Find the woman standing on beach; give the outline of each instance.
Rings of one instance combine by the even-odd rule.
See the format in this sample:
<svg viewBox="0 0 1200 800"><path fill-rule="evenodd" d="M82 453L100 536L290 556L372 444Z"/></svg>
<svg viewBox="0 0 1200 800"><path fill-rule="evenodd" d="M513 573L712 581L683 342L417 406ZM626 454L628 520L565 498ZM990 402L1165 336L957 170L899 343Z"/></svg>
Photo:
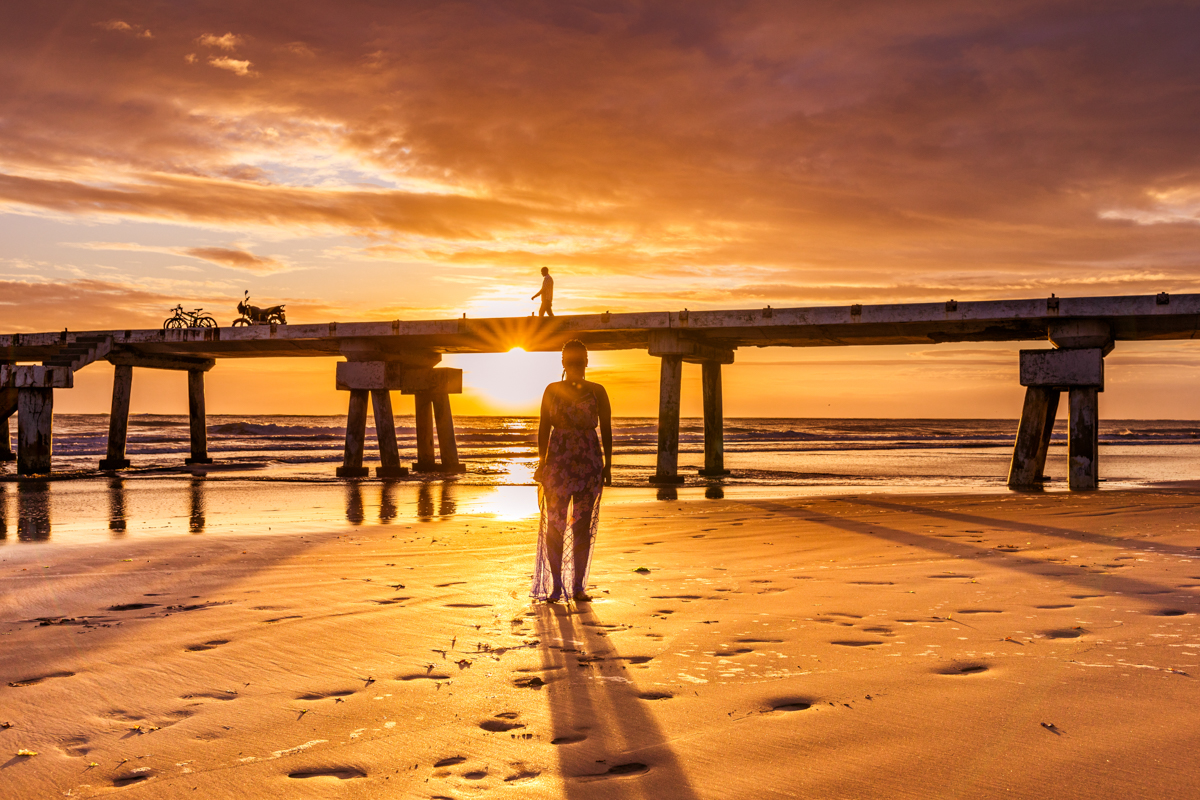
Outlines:
<svg viewBox="0 0 1200 800"><path fill-rule="evenodd" d="M563 380L549 385L543 395L538 438L539 462L535 478L540 483L539 500L541 511L537 560L533 578L532 597L555 602L569 590L573 599L585 602L591 554L598 526L602 485L611 485L612 440L611 409L607 393L601 385L585 380L588 357L586 346L577 339L566 343L562 350ZM603 448L596 434L597 424L600 428Z"/></svg>

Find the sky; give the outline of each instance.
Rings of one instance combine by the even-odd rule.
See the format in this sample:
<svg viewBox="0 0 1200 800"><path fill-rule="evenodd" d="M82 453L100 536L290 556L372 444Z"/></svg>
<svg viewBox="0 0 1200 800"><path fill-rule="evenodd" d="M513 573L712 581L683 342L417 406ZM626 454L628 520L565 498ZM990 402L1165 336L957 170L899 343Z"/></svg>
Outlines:
<svg viewBox="0 0 1200 800"><path fill-rule="evenodd" d="M292 322L528 315L545 265L556 276L556 313L803 306L1200 291L1200 10L1194 3L1118 2L569 2L122 2L47 0L0 6L0 328L5 332L157 327L176 303L208 309L227 325L244 290L260 303L285 303ZM743 350L724 372L728 416L1017 417L1021 402L1016 352L1022 345L971 345ZM1121 343L1110 357L1101 414L1119 418L1200 418L1200 344ZM209 413L345 413L329 359L222 363L207 376ZM553 355L446 357L466 373L457 413L530 413L557 370ZM643 352L594 354L592 376L609 386L618 415L650 415L657 409L657 362ZM133 411L185 412L183 376L138 371ZM55 398L58 411L103 412L108 408L112 369L98 363L77 374L77 388ZM699 369L685 371L683 413L700 413Z"/></svg>

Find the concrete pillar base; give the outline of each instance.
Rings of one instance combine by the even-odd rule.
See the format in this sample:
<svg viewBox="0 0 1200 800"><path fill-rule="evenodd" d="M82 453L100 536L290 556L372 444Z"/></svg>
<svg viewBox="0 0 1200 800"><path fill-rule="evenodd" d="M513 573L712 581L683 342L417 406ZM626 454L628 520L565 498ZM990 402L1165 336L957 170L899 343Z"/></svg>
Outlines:
<svg viewBox="0 0 1200 800"><path fill-rule="evenodd" d="M699 468L697 471L699 475L710 477L716 477L727 476L731 474L731 470L722 468L720 469L715 469Z"/></svg>
<svg viewBox="0 0 1200 800"><path fill-rule="evenodd" d="M657 474L648 478L648 482L652 484L680 484L684 483L684 477L676 474L672 475L661 475Z"/></svg>
<svg viewBox="0 0 1200 800"><path fill-rule="evenodd" d="M375 473L377 477L386 478L398 478L408 476L409 470L402 466L395 465L393 466L381 466L376 468Z"/></svg>
<svg viewBox="0 0 1200 800"><path fill-rule="evenodd" d="M130 467L131 463L129 459L115 459L107 458L99 461L98 469L102 471L110 471L126 469Z"/></svg>
<svg viewBox="0 0 1200 800"><path fill-rule="evenodd" d="M357 478L368 477L370 473L369 468L363 467L344 466L336 468L336 476L342 478Z"/></svg>
<svg viewBox="0 0 1200 800"><path fill-rule="evenodd" d="M185 459L185 465L204 465L213 463L213 458L206 456L201 457L191 457Z"/></svg>
<svg viewBox="0 0 1200 800"><path fill-rule="evenodd" d="M467 472L466 466L462 464L449 465L441 464L435 461L431 462L421 462L412 462L412 472L419 473L463 474Z"/></svg>

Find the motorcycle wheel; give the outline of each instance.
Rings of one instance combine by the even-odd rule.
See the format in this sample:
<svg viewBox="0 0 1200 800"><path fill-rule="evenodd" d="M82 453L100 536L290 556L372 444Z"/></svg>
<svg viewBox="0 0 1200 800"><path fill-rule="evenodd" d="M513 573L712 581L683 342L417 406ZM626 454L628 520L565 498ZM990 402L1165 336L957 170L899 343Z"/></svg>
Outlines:
<svg viewBox="0 0 1200 800"><path fill-rule="evenodd" d="M174 317L164 322L164 329L183 329L187 326L182 318Z"/></svg>
<svg viewBox="0 0 1200 800"><path fill-rule="evenodd" d="M232 322L232 327L236 327L249 326L250 324L249 320L245 318L240 318Z"/></svg>
<svg viewBox="0 0 1200 800"><path fill-rule="evenodd" d="M280 324L286 324L286 320L283 314L284 313L272 314L269 318L268 317L269 322Z"/></svg>
<svg viewBox="0 0 1200 800"><path fill-rule="evenodd" d="M214 318L207 316L197 318L197 326L204 328L217 328L218 325Z"/></svg>

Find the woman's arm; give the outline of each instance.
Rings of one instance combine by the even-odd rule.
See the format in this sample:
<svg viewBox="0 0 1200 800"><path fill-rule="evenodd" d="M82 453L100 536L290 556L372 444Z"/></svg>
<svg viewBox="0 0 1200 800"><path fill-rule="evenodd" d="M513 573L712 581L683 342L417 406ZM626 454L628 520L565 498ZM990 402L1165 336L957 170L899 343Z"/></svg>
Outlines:
<svg viewBox="0 0 1200 800"><path fill-rule="evenodd" d="M612 463L613 443L611 405L605 388L596 383L596 394L598 402L598 410L604 456L604 466L603 475L605 485L612 485Z"/></svg>
<svg viewBox="0 0 1200 800"><path fill-rule="evenodd" d="M547 386L542 398L538 434L538 445L539 465L544 463L546 456L552 427L551 423L550 400L553 384Z"/></svg>

